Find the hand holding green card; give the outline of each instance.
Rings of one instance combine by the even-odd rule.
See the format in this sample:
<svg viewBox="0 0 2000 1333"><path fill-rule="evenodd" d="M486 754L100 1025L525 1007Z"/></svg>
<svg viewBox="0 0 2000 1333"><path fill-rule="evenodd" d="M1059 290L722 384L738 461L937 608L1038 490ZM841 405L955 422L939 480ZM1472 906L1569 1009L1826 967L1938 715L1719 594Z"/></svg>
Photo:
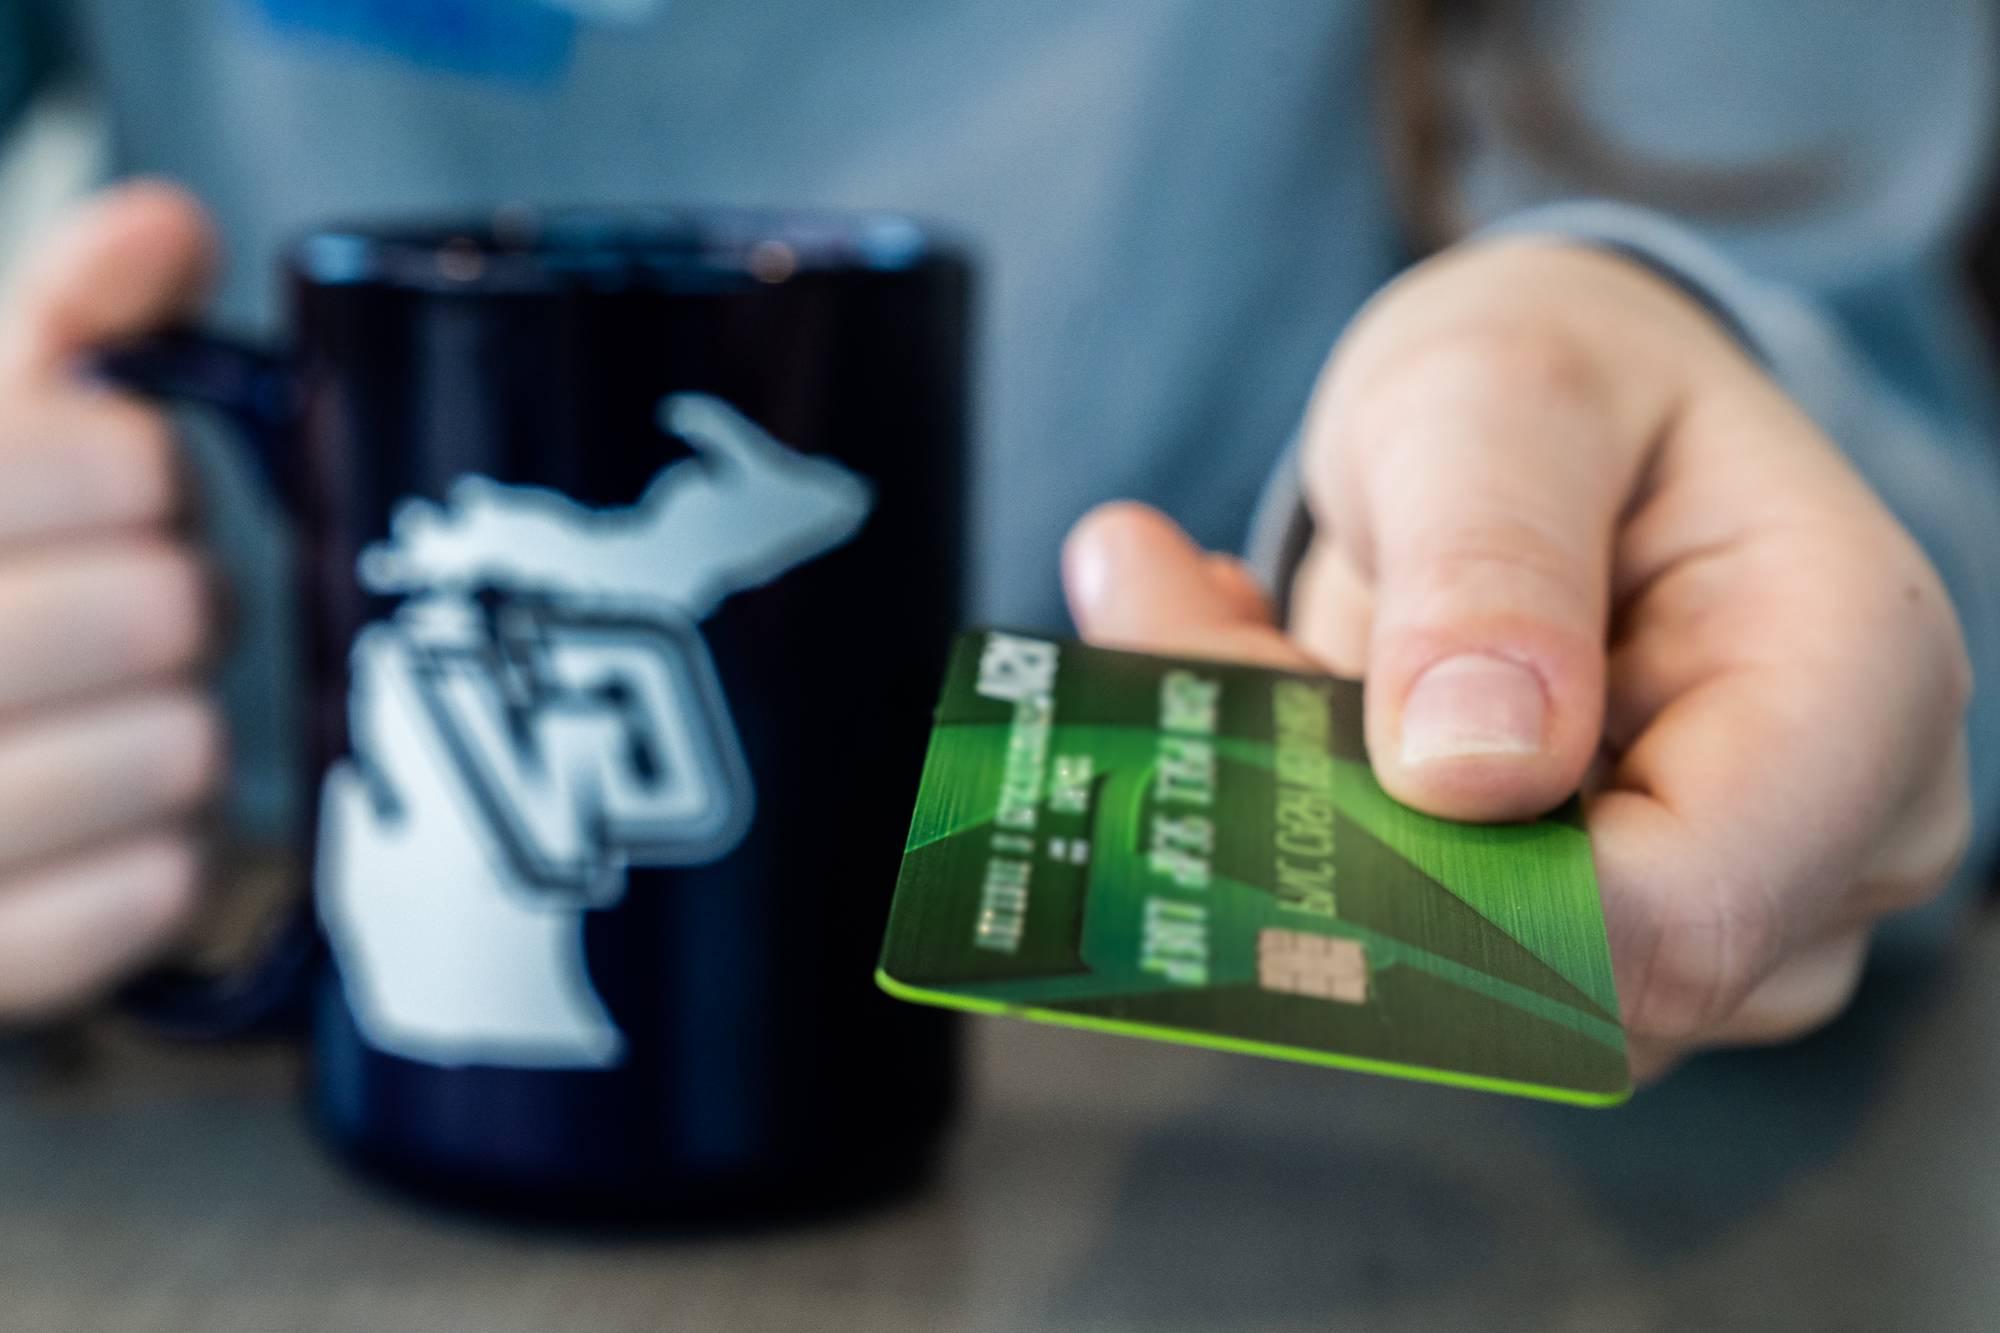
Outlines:
<svg viewBox="0 0 2000 1333"><path fill-rule="evenodd" d="M948 670L877 977L890 994L921 1002L1589 1105L1612 1105L1630 1095L1625 1049L1589 844L1574 807L1535 824L1464 825L1427 817L1392 801L1375 782L1362 747L1360 684L1239 664L1149 656L992 630L962 635Z"/></svg>

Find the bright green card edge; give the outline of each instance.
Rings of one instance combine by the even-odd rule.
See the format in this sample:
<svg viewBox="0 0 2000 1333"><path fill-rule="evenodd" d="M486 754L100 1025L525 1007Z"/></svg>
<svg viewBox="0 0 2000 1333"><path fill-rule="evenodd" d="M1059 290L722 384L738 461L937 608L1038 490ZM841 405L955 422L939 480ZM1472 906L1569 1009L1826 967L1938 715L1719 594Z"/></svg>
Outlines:
<svg viewBox="0 0 2000 1333"><path fill-rule="evenodd" d="M1631 1099L1631 1086L1613 1093L1593 1093L1439 1069L1134 1022L969 997L901 983L878 966L874 979L884 992L897 999L990 1016L1027 1019L1034 1022L1113 1035L1137 1037L1174 1044L1400 1078L1484 1092L1506 1094L1595 1109L1615 1107Z"/></svg>

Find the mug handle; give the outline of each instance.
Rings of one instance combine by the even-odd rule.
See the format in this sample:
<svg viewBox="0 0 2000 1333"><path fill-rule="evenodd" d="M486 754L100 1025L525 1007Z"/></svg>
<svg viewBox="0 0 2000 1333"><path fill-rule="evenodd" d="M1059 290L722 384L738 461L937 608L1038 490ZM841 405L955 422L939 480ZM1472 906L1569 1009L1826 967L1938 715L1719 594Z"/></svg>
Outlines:
<svg viewBox="0 0 2000 1333"><path fill-rule="evenodd" d="M296 378L284 359L263 350L191 330L174 330L100 351L90 368L95 378L147 397L189 403L218 410L237 427L257 470L289 513L297 509L290 454L298 414ZM257 956L232 972L213 974L172 966L153 971L127 986L118 997L118 1006L155 1029L190 1040L220 1040L296 1033L304 1029L309 981L322 948L308 895L287 911Z"/></svg>

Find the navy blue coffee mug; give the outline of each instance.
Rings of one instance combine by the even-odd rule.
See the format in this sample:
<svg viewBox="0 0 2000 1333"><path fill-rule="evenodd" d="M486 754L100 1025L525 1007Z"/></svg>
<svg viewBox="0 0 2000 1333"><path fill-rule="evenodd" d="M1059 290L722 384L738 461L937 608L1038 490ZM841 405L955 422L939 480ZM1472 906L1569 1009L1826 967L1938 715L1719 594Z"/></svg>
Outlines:
<svg viewBox="0 0 2000 1333"><path fill-rule="evenodd" d="M314 1117L336 1146L377 1171L447 1194L539 1210L682 1215L835 1206L921 1177L954 1099L955 1029L943 1016L884 1000L870 979L947 641L960 616L970 266L956 251L900 217L706 212L611 215L512 212L473 225L326 229L289 256L293 346L280 356L189 333L153 339L104 357L107 377L160 397L202 401L234 416L294 511L300 533L306 751L317 808L305 867L313 908L242 976L150 978L130 1000L158 1023L192 1034L244 1030L292 1007L309 1016Z"/></svg>

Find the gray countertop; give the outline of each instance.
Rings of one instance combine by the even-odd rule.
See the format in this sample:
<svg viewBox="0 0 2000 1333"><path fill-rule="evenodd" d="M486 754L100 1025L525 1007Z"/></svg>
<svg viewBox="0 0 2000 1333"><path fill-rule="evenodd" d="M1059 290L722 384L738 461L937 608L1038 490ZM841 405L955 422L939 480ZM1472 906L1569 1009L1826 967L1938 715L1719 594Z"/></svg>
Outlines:
<svg viewBox="0 0 2000 1333"><path fill-rule="evenodd" d="M1924 981L1871 982L1856 1015L1816 1040L1781 1051L1706 1061L1619 1112L1587 1112L993 1020L976 1025L974 1098L939 1180L906 1202L831 1225L731 1238L670 1239L533 1232L431 1211L357 1181L317 1150L293 1104L297 1056L285 1049L188 1050L101 1028L61 1048L0 1061L0 1329L52 1333L476 1330L481 1333L665 1329L1532 1329L1536 1330L2000 1328L2000 921L1986 920L1953 967Z"/></svg>

